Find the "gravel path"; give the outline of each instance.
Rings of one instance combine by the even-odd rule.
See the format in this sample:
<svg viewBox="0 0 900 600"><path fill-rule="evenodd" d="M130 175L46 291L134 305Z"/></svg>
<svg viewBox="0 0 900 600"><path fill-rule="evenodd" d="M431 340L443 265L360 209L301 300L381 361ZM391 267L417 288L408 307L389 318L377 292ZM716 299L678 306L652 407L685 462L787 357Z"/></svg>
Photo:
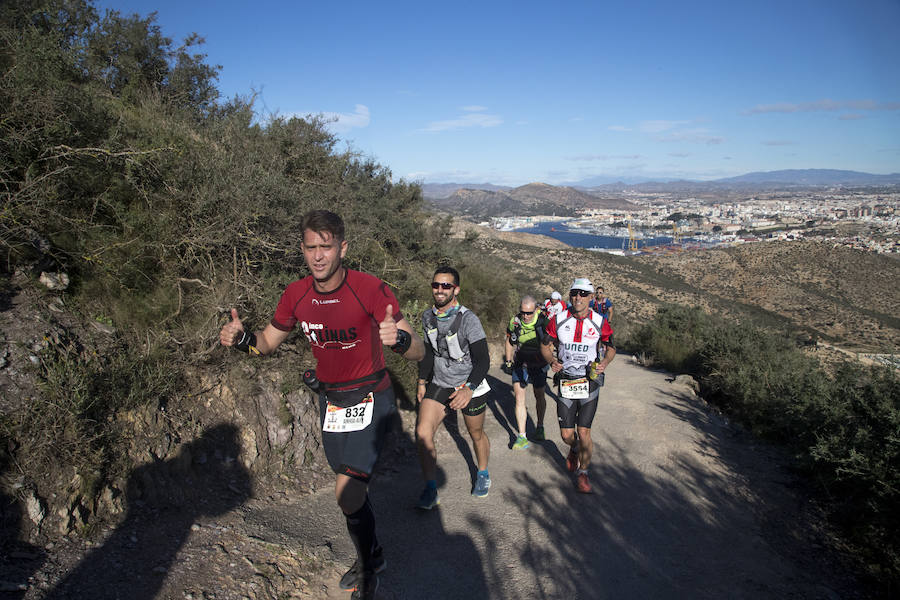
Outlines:
<svg viewBox="0 0 900 600"><path fill-rule="evenodd" d="M854 581L828 551L813 508L802 496L782 457L718 415L686 386L672 382L666 374L642 368L622 354L610 366L593 429L595 449L590 471L594 494L578 495L564 466L565 445L560 441L553 398L548 398L547 440L522 451L510 450L514 428L513 399L508 377L493 369L489 381L493 388L486 426L492 445L490 468L494 486L485 500L470 496L475 469L464 425L449 419L437 435L441 506L427 513L413 508L422 484L408 421L397 447L389 454L370 490L389 567L381 576L380 597L386 599L717 598L849 598L861 596ZM292 502L258 504L245 512L243 526L251 537L276 543L300 540L316 554L330 556L341 566L350 566L354 553L332 494L326 491ZM320 595L329 598L347 598L337 587L337 574L328 574ZM533 396L528 392L529 416L534 419Z"/></svg>

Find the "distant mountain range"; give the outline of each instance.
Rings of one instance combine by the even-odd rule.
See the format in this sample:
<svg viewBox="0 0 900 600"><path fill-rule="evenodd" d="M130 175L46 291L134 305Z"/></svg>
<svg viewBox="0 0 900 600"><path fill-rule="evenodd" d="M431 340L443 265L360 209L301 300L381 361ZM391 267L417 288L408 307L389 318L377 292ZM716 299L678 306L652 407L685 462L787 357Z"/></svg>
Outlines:
<svg viewBox="0 0 900 600"><path fill-rule="evenodd" d="M624 187L646 192L711 191L727 189L740 189L757 188L762 189L828 186L871 186L900 185L900 173L882 175L846 170L824 169L794 169L749 173L739 176L707 181L680 180L656 181L645 179L604 177L600 176L569 183L557 188L594 192L616 191ZM448 199L461 189L509 193L513 188L486 183L482 184L455 183L435 184L424 183L422 187L425 197L430 200ZM531 184L514 189L522 190L530 186L546 184ZM547 200L547 189L542 196Z"/></svg>
<svg viewBox="0 0 900 600"><path fill-rule="evenodd" d="M777 183L791 185L810 185L814 186L829 185L869 185L900 184L900 173L894 173L886 175L880 175L854 171L827 169L798 169L766 172L754 172L739 176L715 180L716 183L743 183L758 184Z"/></svg>
<svg viewBox="0 0 900 600"><path fill-rule="evenodd" d="M515 188L476 189L468 187L458 188L445 198L430 197L427 189L424 194L436 208L455 214L480 219L509 216L554 215L565 217L575 216L576 210L586 208L629 209L635 205L627 200L602 198L570 187L556 186L540 183L533 183Z"/></svg>

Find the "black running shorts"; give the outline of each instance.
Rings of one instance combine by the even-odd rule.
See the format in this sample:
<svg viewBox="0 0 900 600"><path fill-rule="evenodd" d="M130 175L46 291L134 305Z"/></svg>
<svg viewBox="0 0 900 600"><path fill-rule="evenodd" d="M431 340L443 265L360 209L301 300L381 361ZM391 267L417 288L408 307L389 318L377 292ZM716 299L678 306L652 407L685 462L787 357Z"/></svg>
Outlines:
<svg viewBox="0 0 900 600"><path fill-rule="evenodd" d="M442 404L449 409L450 395L455 390L452 388L447 388L439 387L429 382L426 388L425 394L425 398L430 398ZM477 398L473 397L467 407L461 410L462 414L466 416L477 416L483 413L487 407L487 399L488 393Z"/></svg>
<svg viewBox="0 0 900 600"><path fill-rule="evenodd" d="M325 394L319 394L320 422L324 450L330 466L335 473L342 474L367 483L370 478L396 410L395 396L392 387L380 392L373 392L374 404L371 422L364 428L354 431L343 431L339 432L325 431L325 421L327 413ZM336 410L344 411L353 410L353 407Z"/></svg>
<svg viewBox="0 0 900 600"><path fill-rule="evenodd" d="M579 427L590 428L592 424L598 405L599 391L599 385L594 380L589 380L589 397L584 399L568 399L562 398L558 384L557 387L557 414L559 422L560 429L573 429L576 425Z"/></svg>

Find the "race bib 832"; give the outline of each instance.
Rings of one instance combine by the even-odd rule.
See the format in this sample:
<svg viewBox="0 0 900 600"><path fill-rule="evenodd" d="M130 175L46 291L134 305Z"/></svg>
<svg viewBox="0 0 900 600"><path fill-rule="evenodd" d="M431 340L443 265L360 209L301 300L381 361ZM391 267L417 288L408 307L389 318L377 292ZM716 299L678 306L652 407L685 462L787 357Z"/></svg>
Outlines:
<svg viewBox="0 0 900 600"><path fill-rule="evenodd" d="M323 425L323 431L332 432L350 432L363 430L371 423L374 411L374 397L371 391L360 403L346 407L339 407L327 402L326 407L326 413Z"/></svg>

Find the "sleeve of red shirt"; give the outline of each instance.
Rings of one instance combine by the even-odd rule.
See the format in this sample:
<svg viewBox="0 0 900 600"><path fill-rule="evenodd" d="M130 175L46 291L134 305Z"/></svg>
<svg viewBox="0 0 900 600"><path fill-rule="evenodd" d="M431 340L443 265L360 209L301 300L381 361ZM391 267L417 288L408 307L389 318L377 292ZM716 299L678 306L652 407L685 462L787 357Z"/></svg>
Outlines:
<svg viewBox="0 0 900 600"><path fill-rule="evenodd" d="M382 281L373 294L372 303L373 316L377 322L383 321L386 315L386 309L389 304L393 306L393 317L395 321L401 320L403 316L397 299L387 284Z"/></svg>
<svg viewBox="0 0 900 600"><path fill-rule="evenodd" d="M300 281L296 281L288 286L283 293L279 301L274 315L271 321L273 326L280 330L288 332L292 331L297 322L296 316L294 314L294 308L299 298L299 289Z"/></svg>
<svg viewBox="0 0 900 600"><path fill-rule="evenodd" d="M546 328L546 332L547 336L553 339L558 339L557 330L557 319L554 315L550 320Z"/></svg>

